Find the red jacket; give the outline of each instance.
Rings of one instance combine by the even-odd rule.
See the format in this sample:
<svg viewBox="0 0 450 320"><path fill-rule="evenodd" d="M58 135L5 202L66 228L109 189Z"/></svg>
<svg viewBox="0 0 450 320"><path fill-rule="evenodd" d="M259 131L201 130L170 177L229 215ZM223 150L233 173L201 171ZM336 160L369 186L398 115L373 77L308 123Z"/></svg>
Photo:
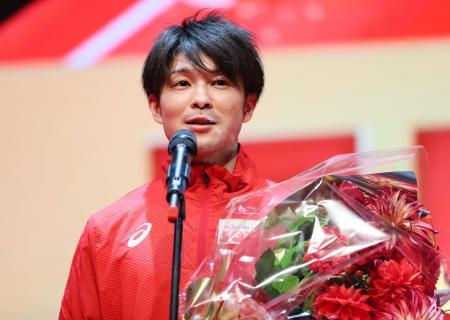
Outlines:
<svg viewBox="0 0 450 320"><path fill-rule="evenodd" d="M119 200L94 215L89 219L76 248L58 319L168 319L169 315L173 238L173 224L169 223L167 217L166 191L163 179L158 179L131 192ZM231 198L264 187L266 182L258 177L254 165L241 150L232 175L223 167L216 166L208 167L193 166L190 185L186 193L186 219L184 225L180 290L185 284L204 258L213 253L218 220L226 217L225 206Z"/></svg>

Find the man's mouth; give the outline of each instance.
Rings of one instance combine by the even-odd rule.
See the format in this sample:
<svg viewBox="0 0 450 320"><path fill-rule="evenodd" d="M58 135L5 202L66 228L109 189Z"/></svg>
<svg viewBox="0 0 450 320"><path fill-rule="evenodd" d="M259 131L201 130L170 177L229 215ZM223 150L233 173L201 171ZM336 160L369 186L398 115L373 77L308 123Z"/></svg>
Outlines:
<svg viewBox="0 0 450 320"><path fill-rule="evenodd" d="M186 120L186 124L191 125L213 125L217 123L209 119L205 118L194 118L196 119L191 119L187 121Z"/></svg>

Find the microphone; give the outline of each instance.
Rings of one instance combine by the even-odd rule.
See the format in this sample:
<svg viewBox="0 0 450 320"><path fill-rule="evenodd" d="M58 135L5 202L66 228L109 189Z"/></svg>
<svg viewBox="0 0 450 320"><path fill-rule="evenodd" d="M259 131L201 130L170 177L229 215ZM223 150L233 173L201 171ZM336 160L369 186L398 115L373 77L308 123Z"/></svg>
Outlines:
<svg viewBox="0 0 450 320"><path fill-rule="evenodd" d="M197 143L195 135L189 130L185 129L182 129L175 132L168 145L168 152L172 159L167 171L166 180L167 192L166 199L169 204L168 219L172 222L176 221L178 217L178 208L183 197L188 184L191 171L190 163L197 153Z"/></svg>

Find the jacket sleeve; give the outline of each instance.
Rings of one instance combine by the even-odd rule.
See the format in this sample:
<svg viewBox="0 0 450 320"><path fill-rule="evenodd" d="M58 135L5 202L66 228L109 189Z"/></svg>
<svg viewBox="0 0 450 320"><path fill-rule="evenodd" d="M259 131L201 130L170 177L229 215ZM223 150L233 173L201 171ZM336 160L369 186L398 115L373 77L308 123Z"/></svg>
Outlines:
<svg viewBox="0 0 450 320"><path fill-rule="evenodd" d="M92 217L87 223L80 238L75 252L61 305L59 316L59 320L92 319L101 319L100 307L99 302L96 273L95 262L96 250L94 232L94 222Z"/></svg>

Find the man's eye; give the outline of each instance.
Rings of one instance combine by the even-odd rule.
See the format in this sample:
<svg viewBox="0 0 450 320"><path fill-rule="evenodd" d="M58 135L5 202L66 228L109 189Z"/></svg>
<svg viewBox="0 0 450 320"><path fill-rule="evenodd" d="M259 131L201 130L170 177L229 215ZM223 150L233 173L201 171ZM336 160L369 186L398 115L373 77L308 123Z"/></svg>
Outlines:
<svg viewBox="0 0 450 320"><path fill-rule="evenodd" d="M220 86L226 86L228 85L228 81L224 79L216 79L215 81L214 79L214 84Z"/></svg>
<svg viewBox="0 0 450 320"><path fill-rule="evenodd" d="M184 87L189 86L189 82L185 80L179 80L181 81L177 81L175 84L175 86Z"/></svg>

